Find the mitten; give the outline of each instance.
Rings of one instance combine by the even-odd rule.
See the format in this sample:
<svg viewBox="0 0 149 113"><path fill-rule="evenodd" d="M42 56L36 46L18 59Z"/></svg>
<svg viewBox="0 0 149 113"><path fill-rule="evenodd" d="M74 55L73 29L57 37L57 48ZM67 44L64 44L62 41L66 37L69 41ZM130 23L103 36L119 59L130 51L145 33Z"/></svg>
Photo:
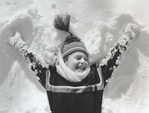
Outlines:
<svg viewBox="0 0 149 113"><path fill-rule="evenodd" d="M140 30L139 26L135 25L137 24L129 23L129 25L128 23L124 29L124 34L128 36L131 40L135 38L140 36Z"/></svg>
<svg viewBox="0 0 149 113"><path fill-rule="evenodd" d="M18 41L22 40L21 37L20 33L13 30L9 32L9 43L13 46L15 46Z"/></svg>

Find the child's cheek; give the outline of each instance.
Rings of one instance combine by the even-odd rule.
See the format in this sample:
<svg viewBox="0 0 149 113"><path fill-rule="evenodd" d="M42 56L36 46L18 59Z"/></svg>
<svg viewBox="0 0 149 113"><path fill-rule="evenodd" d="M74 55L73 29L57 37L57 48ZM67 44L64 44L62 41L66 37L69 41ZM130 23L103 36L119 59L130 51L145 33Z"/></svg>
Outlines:
<svg viewBox="0 0 149 113"><path fill-rule="evenodd" d="M74 68L77 69L77 68L79 64L80 63L74 63Z"/></svg>
<svg viewBox="0 0 149 113"><path fill-rule="evenodd" d="M90 66L88 65L90 64L86 63L86 67Z"/></svg>

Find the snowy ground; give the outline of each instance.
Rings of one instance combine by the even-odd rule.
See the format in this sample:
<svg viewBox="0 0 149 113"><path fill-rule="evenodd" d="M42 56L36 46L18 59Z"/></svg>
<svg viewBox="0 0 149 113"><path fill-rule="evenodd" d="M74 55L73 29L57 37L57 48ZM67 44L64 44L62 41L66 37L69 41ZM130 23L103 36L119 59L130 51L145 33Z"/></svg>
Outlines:
<svg viewBox="0 0 149 113"><path fill-rule="evenodd" d="M149 2L148 0L130 0L132 1L124 0L61 0L0 0L0 113L50 113L47 100L46 94L36 79L26 65L22 57L18 54L16 50L7 43L7 30L14 28L21 32L22 37L31 47L40 56L41 60L46 59L45 62L53 63L52 62L53 51L56 51L58 44L63 42L64 38L68 35L54 29L52 23L55 15L59 13L67 13L71 15L71 25L72 29L85 43L89 51L92 55L92 60L101 60L122 34L123 29L126 24L132 22L140 26L141 30L141 35L139 39L134 40L130 48L125 55L121 64L115 72L111 80L105 90L102 113L149 113L149 90L148 92L149 86L148 84L149 80L149 52L148 48L149 42L149 35L148 31L149 27L149 10L148 6Z"/></svg>

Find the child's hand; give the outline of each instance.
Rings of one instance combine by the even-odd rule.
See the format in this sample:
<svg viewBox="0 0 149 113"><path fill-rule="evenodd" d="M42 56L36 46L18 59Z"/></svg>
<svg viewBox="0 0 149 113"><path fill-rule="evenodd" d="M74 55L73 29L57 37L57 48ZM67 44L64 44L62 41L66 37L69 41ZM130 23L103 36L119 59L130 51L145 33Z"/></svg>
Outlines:
<svg viewBox="0 0 149 113"><path fill-rule="evenodd" d="M139 26L135 25L137 24L130 23L129 24L128 23L124 29L124 34L128 36L131 40L140 36L140 30Z"/></svg>
<svg viewBox="0 0 149 113"><path fill-rule="evenodd" d="M15 36L16 31L15 30L12 30L8 31L9 38Z"/></svg>
<svg viewBox="0 0 149 113"><path fill-rule="evenodd" d="M21 39L21 37L20 33L14 30L10 30L9 33L9 37L8 38L9 42L11 45L15 45L16 42Z"/></svg>

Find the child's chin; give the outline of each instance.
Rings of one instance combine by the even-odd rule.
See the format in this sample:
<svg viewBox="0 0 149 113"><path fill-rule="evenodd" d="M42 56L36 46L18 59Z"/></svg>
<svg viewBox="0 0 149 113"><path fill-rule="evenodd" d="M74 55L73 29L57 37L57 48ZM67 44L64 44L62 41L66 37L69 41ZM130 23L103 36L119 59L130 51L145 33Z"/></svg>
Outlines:
<svg viewBox="0 0 149 113"><path fill-rule="evenodd" d="M74 72L79 73L83 73L85 71L81 69L78 69Z"/></svg>

